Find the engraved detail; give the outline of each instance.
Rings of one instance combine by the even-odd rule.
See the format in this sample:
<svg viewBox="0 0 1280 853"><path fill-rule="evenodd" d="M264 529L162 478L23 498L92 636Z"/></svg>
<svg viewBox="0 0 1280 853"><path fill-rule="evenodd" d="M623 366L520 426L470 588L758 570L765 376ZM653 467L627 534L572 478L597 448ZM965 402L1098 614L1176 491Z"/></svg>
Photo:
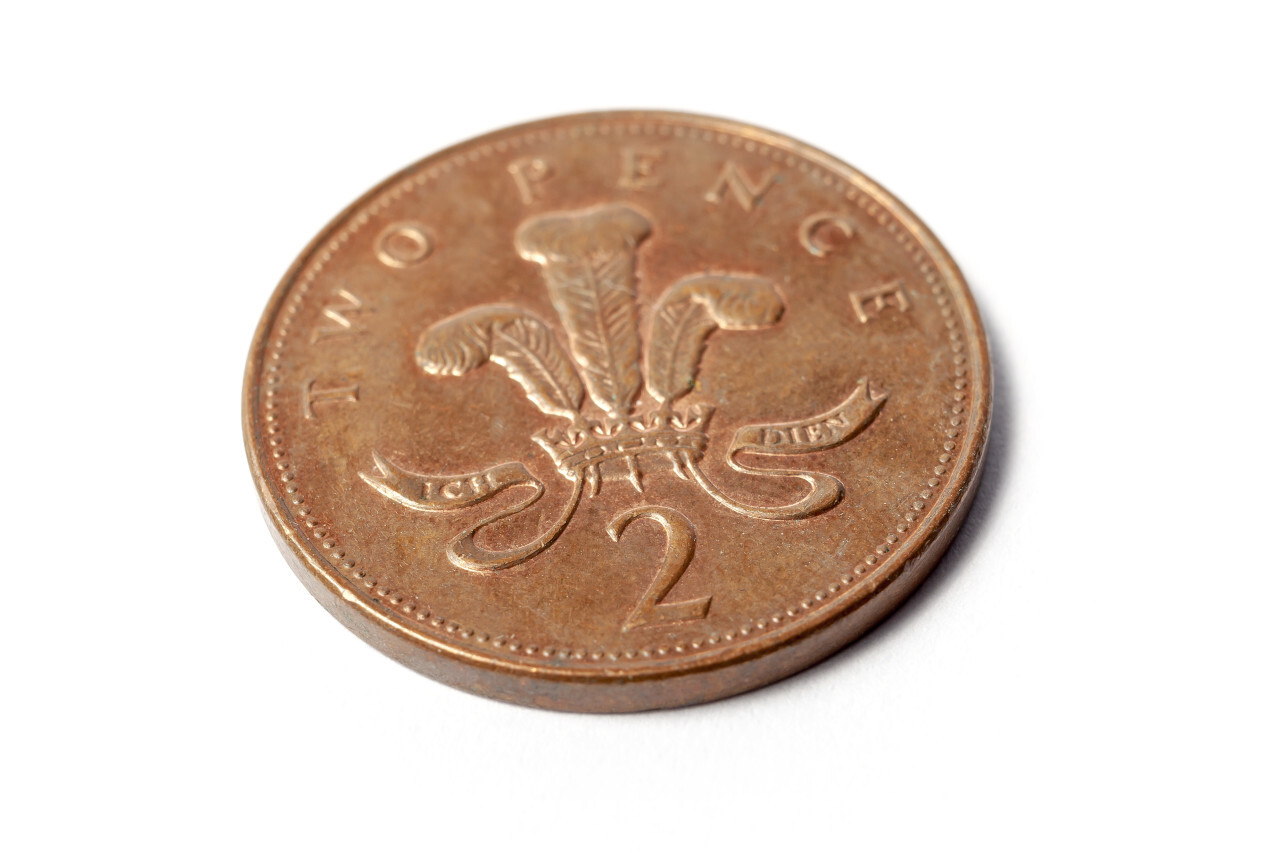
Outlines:
<svg viewBox="0 0 1280 853"><path fill-rule="evenodd" d="M535 157L523 157L509 163L507 169L515 182L522 201L525 205L530 205L537 199L541 197L543 189L542 184L552 176L553 172L549 164L541 158Z"/></svg>
<svg viewBox="0 0 1280 853"><path fill-rule="evenodd" d="M859 322L866 323L889 307L894 307L903 312L910 310L910 305L905 292L902 281L898 280L890 284L864 291L852 293L851 300Z"/></svg>
<svg viewBox="0 0 1280 853"><path fill-rule="evenodd" d="M378 474L361 474L362 479L388 497L414 509L431 512L453 510L467 507L486 500L504 489L520 486L533 486L540 491L541 485L522 463L506 463L472 474L456 476L424 476L412 474L394 465L375 452L373 456Z"/></svg>
<svg viewBox="0 0 1280 853"><path fill-rule="evenodd" d="M496 514L486 517L452 539L446 547L446 554L455 565L470 571L484 573L521 562L548 547L559 535L576 509L581 492L581 483L575 483L572 495L560 518L549 530L525 545L502 551L490 551L475 545L474 537L480 529L524 510L540 498L544 490L542 483L533 476L522 463L512 462L501 464L472 474L453 476L425 476L409 472L392 464L375 451L372 456L378 473L359 473L365 482L387 497L412 509L425 512L437 512L461 509L480 503L507 489L525 487L534 489L528 497Z"/></svg>
<svg viewBox="0 0 1280 853"><path fill-rule="evenodd" d="M314 407L323 403L358 402L359 386L354 384L340 387L319 388L315 387L318 380L312 379L304 383L303 390L303 413L305 419L314 419L318 417Z"/></svg>
<svg viewBox="0 0 1280 853"><path fill-rule="evenodd" d="M644 148L626 147L621 150L622 165L618 186L625 189L640 190L655 188L662 184L655 174L656 166L662 158L662 151L654 148Z"/></svg>
<svg viewBox="0 0 1280 853"><path fill-rule="evenodd" d="M766 170L758 181L754 181L739 167L733 161L727 161L718 176L714 185L703 195L706 201L719 204L723 201L727 192L731 192L735 199L744 210L751 211L758 205L765 194L772 185L778 172L772 167Z"/></svg>
<svg viewBox="0 0 1280 853"><path fill-rule="evenodd" d="M677 602L662 602L681 578L694 556L695 544L695 529L687 517L672 508L656 506L644 506L628 510L614 518L605 530L616 543L631 523L639 519L652 520L662 527L666 536L666 547L661 566L639 602L624 623L621 630L626 632L639 627L653 627L672 623L706 618L713 596Z"/></svg>
<svg viewBox="0 0 1280 853"><path fill-rule="evenodd" d="M418 223L404 222L389 225L378 236L375 241L375 253L378 260L387 266L398 269L404 269L414 266L423 261L433 252L434 245L427 229Z"/></svg>
<svg viewBox="0 0 1280 853"><path fill-rule="evenodd" d="M636 246L648 236L651 227L647 219L629 206L609 205L578 212L550 214L529 220L516 233L516 247L522 257L540 264L554 305L568 333L572 354L584 373L588 392L597 404L615 418L622 417L641 388L640 347L636 316L634 271Z"/></svg>
<svg viewBox="0 0 1280 853"><path fill-rule="evenodd" d="M732 498L708 480L699 466L708 445L706 431L715 409L701 402L678 409L672 404L695 388L698 368L709 335L715 330L754 331L776 325L786 309L774 285L763 278L730 273L690 276L669 287L656 303L645 367L646 386L657 407L635 404L642 386L635 275L637 249L651 231L650 221L631 206L616 204L534 216L516 231L515 250L538 265L570 343L568 356L543 320L513 305L487 305L460 312L428 328L418 341L417 362L432 376L459 376L490 360L503 366L542 412L569 420L565 427L540 430L530 437L549 454L558 472L574 486L555 523L531 542L505 551L489 551L473 541L480 529L532 506L545 487L518 463L508 463L472 475L435 477L399 469L375 452L376 474L361 474L365 482L396 502L421 511L461 509L516 485L533 488L532 494L518 504L473 525L450 542L445 551L456 567L490 573L515 566L550 546L569 522L582 496L595 497L604 482L625 481L642 494L648 465L698 485L726 509L761 520L794 520L827 511L841 500L844 486L832 475L789 469L756 469L737 460L737 454L794 455L833 448L852 438L874 420L886 397L872 397L865 379L839 407L804 421L742 427L725 455L728 467L744 476L799 479L808 486L805 496L785 506L756 506ZM588 395L603 415L581 411ZM656 609L666 587L650 602Z"/></svg>
<svg viewBox="0 0 1280 853"><path fill-rule="evenodd" d="M561 475L571 480L585 480L589 497L598 494L601 482L626 480L641 494L643 489L640 459L656 456L679 478L688 479L687 466L701 461L707 442L705 430L715 409L700 403L683 412L657 411L622 422L586 421L587 429L539 430L531 439L549 454Z"/></svg>
<svg viewBox="0 0 1280 853"><path fill-rule="evenodd" d="M694 388L697 370L708 336L716 329L740 330L759 329L777 323L784 311L782 302L772 285L764 279L727 276L698 276L685 279L668 289L655 308L648 352L647 376L649 393L665 406Z"/></svg>
<svg viewBox="0 0 1280 853"><path fill-rule="evenodd" d="M857 227L853 219L843 214L830 212L820 212L810 216L804 220L799 229L799 239L802 246L812 254L818 257L825 257L853 236ZM832 231L843 235L843 240L833 239Z"/></svg>
<svg viewBox="0 0 1280 853"><path fill-rule="evenodd" d="M784 423L746 426L738 430L726 456L727 465L740 473L766 477L796 478L808 483L809 491L803 498L791 504L778 507L762 507L739 502L708 481L696 465L689 471L709 495L726 507L747 516L770 520L794 520L818 514L836 505L843 497L843 485L837 478L823 473L784 469L751 467L737 460L738 453L769 455L799 455L833 448L850 440L871 424L889 395L872 396L868 380L862 378L848 398L834 409L804 420Z"/></svg>
<svg viewBox="0 0 1280 853"><path fill-rule="evenodd" d="M358 333L360 331L351 316L371 310L366 307L362 300L346 289L338 289L334 294L341 302L325 305L322 310L322 314L330 323L313 328L310 337L311 343L338 335Z"/></svg>
<svg viewBox="0 0 1280 853"><path fill-rule="evenodd" d="M492 305L469 310L434 325L421 336L417 350L417 362L428 374L459 376L490 360L502 365L511 377L519 383L529 398L541 411L577 422L584 393L583 386L559 343L541 320L512 306Z"/></svg>

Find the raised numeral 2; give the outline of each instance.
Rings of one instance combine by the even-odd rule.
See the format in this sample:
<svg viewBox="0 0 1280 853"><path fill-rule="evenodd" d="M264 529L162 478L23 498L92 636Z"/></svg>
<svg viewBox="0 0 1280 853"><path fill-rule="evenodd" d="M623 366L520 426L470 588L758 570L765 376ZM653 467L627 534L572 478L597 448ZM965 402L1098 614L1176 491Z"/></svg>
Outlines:
<svg viewBox="0 0 1280 853"><path fill-rule="evenodd" d="M616 543L628 526L637 519L649 519L660 525L666 534L666 547L661 567L638 604L627 618L622 628L624 632L634 628L705 618L711 602L711 596L687 601L663 603L663 599L677 583L693 558L695 542L694 528L686 516L671 508L655 506L644 506L629 510L614 518L605 530Z"/></svg>

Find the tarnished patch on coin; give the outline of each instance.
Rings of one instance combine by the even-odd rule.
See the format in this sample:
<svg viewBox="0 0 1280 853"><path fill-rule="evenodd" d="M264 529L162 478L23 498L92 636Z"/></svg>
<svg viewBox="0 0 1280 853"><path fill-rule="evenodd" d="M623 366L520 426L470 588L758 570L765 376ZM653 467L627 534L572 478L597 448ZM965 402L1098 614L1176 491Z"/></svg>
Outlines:
<svg viewBox="0 0 1280 853"><path fill-rule="evenodd" d="M399 661L452 685L499 699L549 708L606 711L670 707L731 695L788 675L839 649L891 611L931 570L960 524L976 487L992 402L985 338L967 286L943 247L902 204L856 170L794 140L735 122L671 113L627 112L569 116L499 131L431 156L379 186L338 217L302 255L281 283L258 329L245 377L244 422L249 459L274 531L292 567L313 594L354 632Z"/></svg>

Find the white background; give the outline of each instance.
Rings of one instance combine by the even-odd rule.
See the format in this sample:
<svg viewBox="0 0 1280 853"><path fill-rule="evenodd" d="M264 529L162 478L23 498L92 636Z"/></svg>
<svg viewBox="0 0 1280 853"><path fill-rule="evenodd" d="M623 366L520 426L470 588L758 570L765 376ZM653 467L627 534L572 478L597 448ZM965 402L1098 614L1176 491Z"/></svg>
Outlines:
<svg viewBox="0 0 1280 853"><path fill-rule="evenodd" d="M628 3L484 5L481 4L9 4L0 16L0 232L3 236L4 670L0 843L5 849L1208 850L1277 849L1277 426L1278 24L1274 4L1007 4ZM992 341L998 403L985 483L962 535L927 584L885 625L835 658L789 681L709 707L597 718L527 710L465 695L411 673L359 642L311 600L274 549L258 509L239 436L240 375L256 321L280 275L317 230L369 186L433 150L495 128L555 113L649 106L724 115L787 132L855 164L912 206L956 256L979 301Z"/></svg>

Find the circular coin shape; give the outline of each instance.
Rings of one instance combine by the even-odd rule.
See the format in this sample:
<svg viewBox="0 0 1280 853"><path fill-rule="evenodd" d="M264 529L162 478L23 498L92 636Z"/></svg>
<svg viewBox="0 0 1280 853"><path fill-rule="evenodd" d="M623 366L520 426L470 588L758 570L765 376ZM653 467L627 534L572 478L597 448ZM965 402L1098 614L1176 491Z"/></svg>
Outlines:
<svg viewBox="0 0 1280 853"><path fill-rule="evenodd" d="M736 122L660 111L565 116L492 133L431 156L378 186L332 222L287 272L258 327L245 375L244 430L250 464L273 530L293 570L317 599L354 632L394 659L450 685L501 700L569 711L631 711L710 701L774 681L830 655L882 619L922 581L956 533L976 490L989 421L991 384L985 337L972 298L955 264L930 232L893 196L850 166L793 139Z"/></svg>

